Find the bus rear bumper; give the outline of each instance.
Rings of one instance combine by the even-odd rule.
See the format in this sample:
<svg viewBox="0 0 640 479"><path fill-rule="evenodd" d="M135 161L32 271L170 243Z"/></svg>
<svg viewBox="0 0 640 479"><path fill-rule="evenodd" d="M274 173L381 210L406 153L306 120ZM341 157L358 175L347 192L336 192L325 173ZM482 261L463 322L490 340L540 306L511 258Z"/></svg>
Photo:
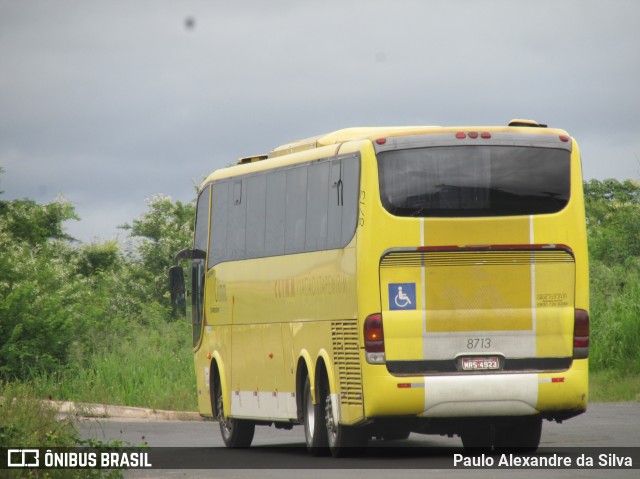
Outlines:
<svg viewBox="0 0 640 479"><path fill-rule="evenodd" d="M429 418L520 416L540 414L547 419L561 419L577 415L586 410L588 399L588 360L574 360L570 369L561 372L543 373L536 372L485 374L457 374L433 376L400 377L389 374L383 366L369 366L363 378L366 391L375 391L364 396L365 417L372 418L380 416L409 416Z"/></svg>

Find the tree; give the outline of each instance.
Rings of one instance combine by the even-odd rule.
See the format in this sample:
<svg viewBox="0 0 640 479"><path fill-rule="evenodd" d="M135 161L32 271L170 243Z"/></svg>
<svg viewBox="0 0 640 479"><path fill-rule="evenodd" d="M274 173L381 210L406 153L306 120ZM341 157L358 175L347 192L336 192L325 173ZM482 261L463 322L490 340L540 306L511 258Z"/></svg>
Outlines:
<svg viewBox="0 0 640 479"><path fill-rule="evenodd" d="M72 205L60 199L45 205L39 205L30 200L0 201L0 377L26 377L32 370L55 369L64 363L73 334L73 318L69 311L70 299L75 295L70 278L73 274L73 269L68 259L71 255L71 247L68 242L69 236L64 233L62 222L77 218Z"/></svg>
<svg viewBox="0 0 640 479"><path fill-rule="evenodd" d="M193 240L193 232L195 217L195 206L193 202L188 204L179 201L173 202L172 198L162 195L156 195L147 202L149 210L141 215L139 219L133 220L132 225L126 224L121 227L130 231L130 236L137 241L136 250L140 256L141 262L135 273L136 277L145 282L148 286L149 299L168 305L167 278L167 269L172 266L175 254L179 251L190 246Z"/></svg>
<svg viewBox="0 0 640 479"><path fill-rule="evenodd" d="M0 219L3 223L4 228L16 241L25 242L31 246L41 245L50 240L60 239L65 240L74 240L64 232L63 223L68 220L79 220L72 205L60 196L54 202L44 205L40 205L29 199L0 202Z"/></svg>
<svg viewBox="0 0 640 479"><path fill-rule="evenodd" d="M630 180L620 181L613 179L601 181L594 179L584 183L586 213L588 225L590 254L593 259L600 260L610 265L619 263L623 264L628 257L640 257L640 186L637 182Z"/></svg>

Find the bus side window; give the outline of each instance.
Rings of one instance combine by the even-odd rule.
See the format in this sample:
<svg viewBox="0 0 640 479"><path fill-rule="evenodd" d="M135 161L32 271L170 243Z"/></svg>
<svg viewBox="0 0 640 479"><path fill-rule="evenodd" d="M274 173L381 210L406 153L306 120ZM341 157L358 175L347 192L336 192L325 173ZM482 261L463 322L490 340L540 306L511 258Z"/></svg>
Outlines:
<svg viewBox="0 0 640 479"><path fill-rule="evenodd" d="M232 184L233 185L228 194L234 195L228 199L227 238L227 253L224 259L233 260L240 260L245 259L246 255L245 247L246 245L246 202L242 196L242 187L243 181L239 180L235 180Z"/></svg>
<svg viewBox="0 0 640 479"><path fill-rule="evenodd" d="M305 244L305 251L316 251L326 249L327 245L328 211L328 204L330 195L329 186L330 165L327 161L309 166L308 170L307 185L306 235Z"/></svg>
<svg viewBox="0 0 640 479"><path fill-rule="evenodd" d="M204 265L206 253L208 235L209 221L210 191L212 187L206 187L200 195L197 202L195 232L194 235L194 259L192 259L190 275L191 277L191 310L192 332L193 345L196 346L200 339L202 329L204 297L204 279L205 269Z"/></svg>
<svg viewBox="0 0 640 479"><path fill-rule="evenodd" d="M359 162L357 157L342 159L342 172L341 176L342 184L342 217L340 246L346 246L350 241L355 233L358 215L359 181Z"/></svg>
<svg viewBox="0 0 640 479"><path fill-rule="evenodd" d="M296 167L286 170L286 198L285 241L285 253L292 253L303 252L305 248L306 220L307 204L307 167Z"/></svg>
<svg viewBox="0 0 640 479"><path fill-rule="evenodd" d="M280 255L284 254L285 236L286 185L286 176L285 171L268 172L267 179L266 214L267 218L265 228L265 249L264 254L267 256Z"/></svg>
<svg viewBox="0 0 640 479"><path fill-rule="evenodd" d="M332 161L329 182L330 196L328 204L328 249L345 247L354 235L357 223L359 188L359 158L355 156Z"/></svg>
<svg viewBox="0 0 640 479"><path fill-rule="evenodd" d="M340 247L342 234L342 206L341 208L343 190L343 186L341 178L341 170L342 160L333 160L330 165L329 191L328 214L328 233L327 248L331 249Z"/></svg>
<svg viewBox="0 0 640 479"><path fill-rule="evenodd" d="M220 262L224 261L227 255L227 224L229 192L229 182L215 183L212 188L211 226L209 252L208 269Z"/></svg>
<svg viewBox="0 0 640 479"><path fill-rule="evenodd" d="M249 177L246 181L247 186L246 191L246 249L246 254L247 258L256 258L265 256L265 238L266 216L266 199L267 175L263 174L255 176Z"/></svg>
<svg viewBox="0 0 640 479"><path fill-rule="evenodd" d="M208 234L209 220L210 192L211 187L207 186L202 192L199 197L197 203L196 219L194 239L194 250L198 250L205 254L206 254Z"/></svg>

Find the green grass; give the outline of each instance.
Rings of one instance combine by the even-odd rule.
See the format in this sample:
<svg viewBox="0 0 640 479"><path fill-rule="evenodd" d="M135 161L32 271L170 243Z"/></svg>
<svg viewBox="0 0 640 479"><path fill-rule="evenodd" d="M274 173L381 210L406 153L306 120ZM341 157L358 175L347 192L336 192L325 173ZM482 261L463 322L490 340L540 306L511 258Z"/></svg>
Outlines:
<svg viewBox="0 0 640 479"><path fill-rule="evenodd" d="M591 337L590 360L593 370L615 370L640 374L640 260L631 257L625 265L619 264L610 266L598 261L591 261Z"/></svg>
<svg viewBox="0 0 640 479"><path fill-rule="evenodd" d="M0 399L0 445L40 446L69 445L74 445L75 429L71 421L67 419L56 421L56 410L46 402L41 401L30 387L24 384L2 384L0 388L0 396L4 399Z"/></svg>
<svg viewBox="0 0 640 479"><path fill-rule="evenodd" d="M591 289L590 382L590 399L595 402L614 401L640 401L640 258L628 257L623 264L609 264L596 260L591 261Z"/></svg>
<svg viewBox="0 0 640 479"><path fill-rule="evenodd" d="M133 327L125 337L115 336L105 338L93 354L83 357L78 353L75 360L63 372L36 375L30 384L41 398L89 403L136 406L160 409L195 411L197 407L196 387L191 344L191 326L184 322L172 322L157 321L150 325Z"/></svg>
<svg viewBox="0 0 640 479"><path fill-rule="evenodd" d="M627 372L622 372L615 370L606 370L602 371L590 371L590 381L589 394L591 402L611 402L634 401L640 401L640 375Z"/></svg>
<svg viewBox="0 0 640 479"><path fill-rule="evenodd" d="M0 441L0 447L70 447L87 444L79 436L73 416L69 416L61 419L56 417L56 410L47 402L41 400L31 386L23 384L0 384ZM71 478L93 478L106 477L115 479L123 477L122 471L116 470L107 471L83 469L78 470L48 469L41 470L31 469L2 470L2 477L9 479L25 477L30 477L54 479ZM94 441L91 445L95 447L106 446L113 446L118 444L104 444Z"/></svg>

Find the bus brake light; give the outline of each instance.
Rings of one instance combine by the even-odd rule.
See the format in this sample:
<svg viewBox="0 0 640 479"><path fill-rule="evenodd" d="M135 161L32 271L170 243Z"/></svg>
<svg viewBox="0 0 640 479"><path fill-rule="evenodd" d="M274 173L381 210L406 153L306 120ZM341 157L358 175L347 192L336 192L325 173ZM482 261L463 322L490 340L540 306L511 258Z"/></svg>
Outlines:
<svg viewBox="0 0 640 479"><path fill-rule="evenodd" d="M381 364L385 362L384 332L383 331L382 316L379 312L368 316L365 320L364 325L364 343L367 362L374 364Z"/></svg>
<svg viewBox="0 0 640 479"><path fill-rule="evenodd" d="M589 347L589 336L590 332L589 323L589 315L586 310L576 309L574 319L574 359L583 359L588 357Z"/></svg>

